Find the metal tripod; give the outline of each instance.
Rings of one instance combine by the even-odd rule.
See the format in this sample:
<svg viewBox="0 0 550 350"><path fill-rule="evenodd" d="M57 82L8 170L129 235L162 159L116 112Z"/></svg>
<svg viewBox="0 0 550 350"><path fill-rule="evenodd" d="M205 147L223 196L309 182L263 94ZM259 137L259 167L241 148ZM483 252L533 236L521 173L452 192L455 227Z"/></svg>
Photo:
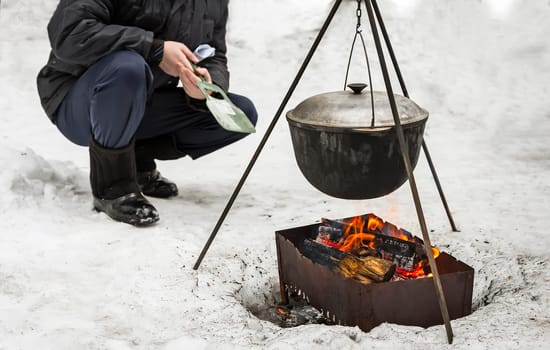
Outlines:
<svg viewBox="0 0 550 350"><path fill-rule="evenodd" d="M440 277L431 247L431 243L412 168L403 131L400 120L389 74L378 29L379 26L400 84L404 96L409 97L406 87L376 0L358 0L364 1L380 64L388 97L394 120L396 132L408 178L424 242L425 248L433 275L435 289L446 330L449 345L453 340L453 336L448 309ZM336 0L309 51L267 130L250 161L213 230L201 252L193 268L197 270L212 243L257 160L292 95L295 90L337 11L343 0ZM458 231L454 222L425 141L422 142L423 149L451 226L453 231Z"/></svg>

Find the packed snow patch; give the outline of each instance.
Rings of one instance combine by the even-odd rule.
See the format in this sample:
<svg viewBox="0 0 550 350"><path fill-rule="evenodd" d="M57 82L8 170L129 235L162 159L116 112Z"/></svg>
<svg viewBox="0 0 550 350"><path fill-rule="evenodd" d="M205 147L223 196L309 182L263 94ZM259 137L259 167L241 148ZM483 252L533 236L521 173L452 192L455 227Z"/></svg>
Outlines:
<svg viewBox="0 0 550 350"><path fill-rule="evenodd" d="M10 164L9 168L5 168L0 173L0 186L7 190L0 205L5 206L14 205L21 206L43 204L59 200L63 202L83 199L83 195L89 193L89 186L87 182L87 173L74 166L71 162L47 161L29 148L19 151L3 145L0 154L0 164Z"/></svg>

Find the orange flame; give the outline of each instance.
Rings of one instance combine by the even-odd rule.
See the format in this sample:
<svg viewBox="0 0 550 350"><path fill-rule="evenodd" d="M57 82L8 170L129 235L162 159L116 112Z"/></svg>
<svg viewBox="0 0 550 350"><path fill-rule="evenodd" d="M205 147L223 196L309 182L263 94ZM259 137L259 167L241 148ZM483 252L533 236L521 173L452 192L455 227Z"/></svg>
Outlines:
<svg viewBox="0 0 550 350"><path fill-rule="evenodd" d="M435 260L440 254L440 250L438 248L434 247L432 247L432 252Z"/></svg>
<svg viewBox="0 0 550 350"><path fill-rule="evenodd" d="M382 230L384 226L384 223L382 219L371 214L369 214L369 217L367 225L367 229L372 232L379 230ZM362 217L358 216L359 220L363 221Z"/></svg>
<svg viewBox="0 0 550 350"><path fill-rule="evenodd" d="M347 252L350 252L359 248L363 246L367 246L367 244L363 241L368 241L372 242L375 238L376 237L372 234L364 233L355 233L357 234L352 234L350 235L346 238L341 246L340 250Z"/></svg>
<svg viewBox="0 0 550 350"><path fill-rule="evenodd" d="M329 239L322 239L323 243L349 253L362 247L367 247L374 248L376 236L372 233L378 233L386 235L406 241L421 243L418 239L402 229L397 228L396 226L389 223L385 223L382 219L373 214L369 214L366 223L362 215L351 218L348 222L344 222L345 228L343 236L338 242L334 242ZM416 278L426 276L426 267L428 264L428 260L421 260L412 271L397 268L397 273L403 277L408 278ZM432 246L432 251L435 259L439 256L440 252L438 248Z"/></svg>

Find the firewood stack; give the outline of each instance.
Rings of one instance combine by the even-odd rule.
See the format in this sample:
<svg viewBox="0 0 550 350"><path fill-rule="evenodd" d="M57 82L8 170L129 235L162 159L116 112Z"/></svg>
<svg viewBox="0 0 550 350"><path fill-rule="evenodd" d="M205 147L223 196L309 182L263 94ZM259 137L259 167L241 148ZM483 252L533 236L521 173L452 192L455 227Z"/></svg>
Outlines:
<svg viewBox="0 0 550 350"><path fill-rule="evenodd" d="M389 281L393 276L396 270L396 266L394 262L373 256L368 255L362 256L356 256L325 245L316 241L307 238L304 242L303 251L304 255L315 262L329 267L340 272L344 277L357 280L362 283L367 284L383 282ZM369 253L366 249L363 254Z"/></svg>
<svg viewBox="0 0 550 350"><path fill-rule="evenodd" d="M338 262L338 268L344 277L356 279L362 283L367 284L378 282L385 282L390 280L393 276L397 266L391 261L371 256L361 257L356 257L352 255L348 255Z"/></svg>

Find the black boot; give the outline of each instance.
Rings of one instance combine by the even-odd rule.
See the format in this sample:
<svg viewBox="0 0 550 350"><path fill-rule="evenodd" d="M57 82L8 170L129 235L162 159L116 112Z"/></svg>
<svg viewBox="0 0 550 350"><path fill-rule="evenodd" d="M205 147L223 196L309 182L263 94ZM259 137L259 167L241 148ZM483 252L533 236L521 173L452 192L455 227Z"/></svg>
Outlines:
<svg viewBox="0 0 550 350"><path fill-rule="evenodd" d="M133 142L125 148L119 149L107 149L92 141L89 149L90 153L90 179L92 191L94 197L93 204L95 209L105 213L115 220L138 226L145 226L157 222L159 218L158 212L142 195L136 180L136 168Z"/></svg>
<svg viewBox="0 0 550 350"><path fill-rule="evenodd" d="M164 160L171 160L180 158L186 156L176 149L172 135L163 135L154 138L138 140L136 141L135 150L137 169L137 176L138 184L143 194L153 197L162 198L170 198L178 195L178 189L175 183L163 177L156 168L155 159Z"/></svg>
<svg viewBox="0 0 550 350"><path fill-rule="evenodd" d="M138 184L143 194L153 197L162 198L168 198L173 197L178 195L178 189L176 184L167 179L162 176L158 170L155 169L151 171L146 171L138 172L137 175Z"/></svg>

